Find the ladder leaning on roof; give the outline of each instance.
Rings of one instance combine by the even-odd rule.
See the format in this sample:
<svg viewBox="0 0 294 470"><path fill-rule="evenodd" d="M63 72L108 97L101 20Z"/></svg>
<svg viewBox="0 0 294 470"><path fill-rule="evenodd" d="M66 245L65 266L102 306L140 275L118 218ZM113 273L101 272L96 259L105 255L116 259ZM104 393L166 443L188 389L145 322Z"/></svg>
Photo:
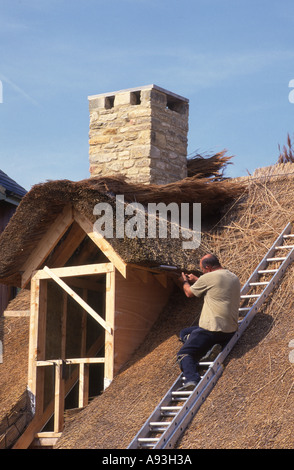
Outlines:
<svg viewBox="0 0 294 470"><path fill-rule="evenodd" d="M214 361L209 363L199 362L200 368L206 368L206 372L202 376L200 381L193 391L176 391L182 386L183 376L181 373L172 386L129 445L128 449L150 448L155 449L167 449L173 447L215 385L223 370L223 362L254 317L260 307L274 289L288 266L294 259L294 234L291 233L292 227L289 223L274 243L268 252L241 289L240 315L246 314L240 322L238 330ZM264 290L259 293L255 291L260 287Z"/></svg>

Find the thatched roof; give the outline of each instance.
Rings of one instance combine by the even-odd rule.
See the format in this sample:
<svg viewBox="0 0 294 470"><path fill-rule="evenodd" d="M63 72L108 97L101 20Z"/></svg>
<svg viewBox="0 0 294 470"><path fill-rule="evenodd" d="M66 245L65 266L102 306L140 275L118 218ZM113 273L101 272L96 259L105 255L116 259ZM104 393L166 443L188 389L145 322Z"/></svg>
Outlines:
<svg viewBox="0 0 294 470"><path fill-rule="evenodd" d="M52 181L36 185L26 194L0 238L0 282L20 286L21 269L25 261L33 251L50 226L66 205L70 204L94 223L93 208L99 202L107 202L114 205L116 195L124 195L125 202L138 202L144 205L161 202L168 204L172 202L200 202L202 206L202 217L205 218L218 212L227 204L244 192L244 186L231 181L217 181L199 176L193 176L177 182L165 185L148 185L127 183L122 177L111 177L95 178L74 182L68 180ZM189 265L195 263L195 255L188 251L179 250L179 240L146 239L108 239L125 262L139 263L149 263L179 265Z"/></svg>
<svg viewBox="0 0 294 470"><path fill-rule="evenodd" d="M282 448L293 447L294 422L293 418L294 402L294 365L289 362L289 342L294 338L293 315L293 269L290 267L278 288L267 301L226 360L224 373L178 444L177 448ZM68 412L67 423L63 434L57 445L58 448L98 448L107 449L126 448L135 435L178 375L179 371L175 359L180 346L177 336L181 328L191 324L196 320L202 304L198 299L187 299L180 290L176 290L166 308L141 346L135 353L130 361L102 394L94 399L86 409ZM209 232L203 233L203 242L219 255L222 264L238 274L244 284L252 270L263 257L274 240L288 222L294 219L293 201L294 197L294 176L268 177L246 178L241 182L247 185L248 192L231 204L222 218ZM17 396L23 392L23 383L13 393ZM7 341L15 341L14 336L7 336ZM26 351L26 346L23 341L21 350ZM11 366L10 375L15 375ZM21 323L27 320L17 319Z"/></svg>
<svg viewBox="0 0 294 470"><path fill-rule="evenodd" d="M0 363L0 424L4 425L9 423L2 423L2 420L18 401L26 390L27 384L28 356L29 318L10 318L0 317L0 339L3 343L3 364ZM0 425L0 436L3 432Z"/></svg>
<svg viewBox="0 0 294 470"><path fill-rule="evenodd" d="M289 341L294 338L293 307L294 301L293 291L294 279L291 267L278 288L269 298L226 360L224 373L177 446L179 448L293 448L294 420L294 365L289 362ZM94 399L88 407L71 416L57 445L58 448L84 448L123 449L127 446L171 385L179 373L175 360L179 344L177 336L181 328L192 324L197 318L201 304L198 299L186 299L180 291L176 291L169 304L143 344L134 355L132 359L101 396ZM293 219L294 177L285 177L266 180L247 179L248 195L234 204L220 222L205 236L220 258L222 264L238 274L243 284L287 223Z"/></svg>

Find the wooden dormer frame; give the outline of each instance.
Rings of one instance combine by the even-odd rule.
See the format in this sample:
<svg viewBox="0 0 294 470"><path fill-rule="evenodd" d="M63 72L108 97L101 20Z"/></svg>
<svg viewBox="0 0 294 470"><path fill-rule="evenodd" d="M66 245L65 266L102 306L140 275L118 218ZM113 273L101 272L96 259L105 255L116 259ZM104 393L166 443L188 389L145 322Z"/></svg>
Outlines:
<svg viewBox="0 0 294 470"><path fill-rule="evenodd" d="M54 414L54 430L50 437L56 438L63 429L64 401L66 395L75 383L79 383L78 407L85 407L88 401L89 369L91 363L104 363L104 389L108 386L120 368L138 346L153 323L167 300L171 289L166 275L159 270L126 264L107 240L93 228L93 223L85 216L70 206L65 207L31 254L23 267L22 287L29 287L30 282L31 297L29 359L28 387L32 401L35 405L34 418L13 448L28 448L37 434L42 430L50 418ZM65 358L65 341L63 337L66 329L66 302L66 296L70 296L81 305L83 318L88 314L93 316L106 331L99 335L89 350L75 358ZM61 358L46 360L45 352L47 300L47 283L49 279L54 281L63 289L64 295L60 302L61 334ZM109 261L90 265L84 264L73 266L64 266L87 235L94 243L93 248L97 247ZM86 290L97 287L90 278L103 273L105 278L102 284L105 295L105 314L104 319L87 304ZM53 363L55 371L55 396L45 408L43 401L45 382L45 368ZM62 368L64 364L78 364L78 371L66 381L62 377ZM102 345L102 341L105 348L104 357L95 357ZM73 290L74 285L82 290L83 299ZM67 232L62 244L57 244ZM81 333L83 339L85 329L82 325ZM49 268L43 266L48 258ZM44 437L45 433L39 433L38 438ZM134 300L138 311L132 307ZM142 320L145 328L140 328ZM115 331L115 348L114 345L114 329ZM129 297L132 301L129 306ZM138 333L133 335L132 330Z"/></svg>
<svg viewBox="0 0 294 470"><path fill-rule="evenodd" d="M88 402L88 365L92 363L104 363L104 381L105 387L113 380L114 360L114 316L115 276L115 269L112 263L102 263L100 264L50 269L46 268L36 271L31 280L31 305L29 351L28 388L35 402L35 416L40 417L44 412L42 398L42 393L44 385L44 379L43 368L49 365L55 364L55 384L54 417L54 432L60 432L63 428L64 402L65 396L65 382L61 376L62 362L79 365L79 406L86 406ZM46 333L45 329L46 307L46 292L42 292L41 281L52 279L88 313L105 328L105 357L85 357L68 359L64 357L60 359L50 360L45 360L45 343ZM106 274L105 321L80 297L60 278L99 274ZM40 373L36 374L38 369Z"/></svg>
<svg viewBox="0 0 294 470"><path fill-rule="evenodd" d="M79 225L88 236L113 264L125 278L127 274L127 265L115 251L109 242L100 234L93 230L93 224L82 214L70 205L66 206L50 227L47 232L21 268L22 274L21 288L27 288L32 276L35 271L39 269L70 226L75 222ZM80 242L77 238L76 247L73 243L72 248L73 252Z"/></svg>

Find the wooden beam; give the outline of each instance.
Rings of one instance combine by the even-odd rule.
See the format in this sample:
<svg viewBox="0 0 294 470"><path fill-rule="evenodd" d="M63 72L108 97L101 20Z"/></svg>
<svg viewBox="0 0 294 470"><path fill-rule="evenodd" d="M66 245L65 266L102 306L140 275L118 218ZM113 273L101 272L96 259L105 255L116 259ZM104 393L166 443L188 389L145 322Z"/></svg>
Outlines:
<svg viewBox="0 0 294 470"><path fill-rule="evenodd" d="M41 432L36 434L33 443L31 447L35 449L41 448L43 449L47 447L54 447L54 446L58 441L62 434L62 432Z"/></svg>
<svg viewBox="0 0 294 470"><path fill-rule="evenodd" d="M91 275L105 274L109 272L112 272L114 268L112 263L98 263L96 264L92 264L79 266L75 266L56 268L50 268L50 275L47 271L48 267L45 267L41 270L36 271L34 275L37 279L48 279L52 277L51 274L53 274L61 278L68 277L73 277Z"/></svg>
<svg viewBox="0 0 294 470"><path fill-rule="evenodd" d="M62 308L61 325L61 359L65 360L66 356L66 337L67 317L67 294L64 290L63 293L63 304Z"/></svg>
<svg viewBox="0 0 294 470"><path fill-rule="evenodd" d="M18 310L20 311L14 310L5 310L4 313L4 317L29 317L30 315L30 310Z"/></svg>
<svg viewBox="0 0 294 470"><path fill-rule="evenodd" d="M40 281L39 294L39 309L37 326L37 349L36 360L45 360L46 348L46 328L47 306L47 281ZM42 414L44 409L44 398L45 376L45 371L41 369L36 369L36 412Z"/></svg>
<svg viewBox="0 0 294 470"><path fill-rule="evenodd" d="M49 229L45 236L41 240L31 255L27 260L21 269L23 271L22 278L22 288L25 288L29 282L32 275L33 271L37 270L45 260L49 254L57 244L66 231L73 222L73 215L71 206L66 206L60 215L56 219Z"/></svg>
<svg viewBox="0 0 294 470"><path fill-rule="evenodd" d="M111 325L110 325L96 312L76 293L61 279L51 270L46 266L43 269L44 273L45 272L61 287L85 310L111 335L112 335L112 330Z"/></svg>
<svg viewBox="0 0 294 470"><path fill-rule="evenodd" d="M106 321L111 327L114 332L115 305L115 271L112 272L107 274L106 279L106 292L105 303ZM104 389L109 385L113 378L114 370L114 335L107 331L105 333L105 356L104 379Z"/></svg>
<svg viewBox="0 0 294 470"><path fill-rule="evenodd" d="M93 223L88 220L85 216L76 210L74 210L74 218L92 240L105 255L114 265L123 276L126 277L126 263L122 259L116 252L109 242L99 233L93 229Z"/></svg>
<svg viewBox="0 0 294 470"><path fill-rule="evenodd" d="M82 408L88 405L89 397L89 364L84 363L80 363L79 368L79 408Z"/></svg>
<svg viewBox="0 0 294 470"><path fill-rule="evenodd" d="M40 280L33 277L31 280L31 313L30 318L29 341L29 349L28 372L28 388L35 398L36 394L36 371L37 349L38 320L39 314L39 298Z"/></svg>
<svg viewBox="0 0 294 470"><path fill-rule="evenodd" d="M87 313L84 309L82 313L81 330L81 349L80 353L81 357L85 357L86 355L86 349L87 329ZM83 291L83 299L86 303L88 299L88 292L86 288L84 288Z"/></svg>
<svg viewBox="0 0 294 470"><path fill-rule="evenodd" d="M62 376L62 370L63 364L55 364L55 387L54 410L54 432L59 432L63 430L64 422L64 409L65 405L64 401L65 397L65 382Z"/></svg>
<svg viewBox="0 0 294 470"><path fill-rule="evenodd" d="M68 365L73 364L91 364L104 363L106 358L102 357L85 357L83 358L74 358L62 360L61 359L57 359L43 360L37 361L37 366L51 366L54 364L62 365L60 364L64 363Z"/></svg>

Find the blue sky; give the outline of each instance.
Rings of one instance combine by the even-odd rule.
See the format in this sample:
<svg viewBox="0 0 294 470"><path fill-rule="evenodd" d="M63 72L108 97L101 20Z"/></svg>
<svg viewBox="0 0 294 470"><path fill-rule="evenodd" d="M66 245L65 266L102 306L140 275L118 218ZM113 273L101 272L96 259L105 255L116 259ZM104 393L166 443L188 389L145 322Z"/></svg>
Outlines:
<svg viewBox="0 0 294 470"><path fill-rule="evenodd" d="M294 135L294 105L288 97L292 89L288 85L294 78L294 0L17 0L0 0L0 79L2 83L2 102L0 106L0 168L28 190L34 184L52 179L80 180L89 176L88 150L88 133L89 123L88 100L89 95L154 84L185 97L190 101L189 136L188 154L216 152L227 148L227 155L234 155L233 164L227 170L227 176L242 176L259 167L276 163L278 156L278 144L285 145L288 133Z"/></svg>

